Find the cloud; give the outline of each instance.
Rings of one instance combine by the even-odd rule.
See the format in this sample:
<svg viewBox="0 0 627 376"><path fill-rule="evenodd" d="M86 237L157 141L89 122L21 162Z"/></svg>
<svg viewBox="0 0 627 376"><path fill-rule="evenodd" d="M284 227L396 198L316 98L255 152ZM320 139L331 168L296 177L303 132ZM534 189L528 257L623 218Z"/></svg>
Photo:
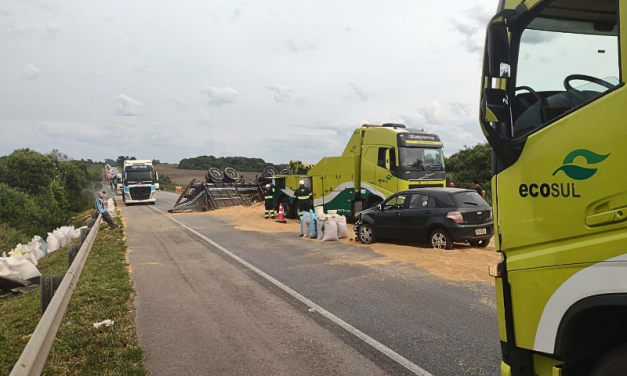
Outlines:
<svg viewBox="0 0 627 376"><path fill-rule="evenodd" d="M314 51L318 49L314 46L307 44L308 45L302 44L298 44L293 40L286 40L287 46L288 46L288 50L293 53L296 53L304 51Z"/></svg>
<svg viewBox="0 0 627 376"><path fill-rule="evenodd" d="M306 103L306 99L303 97L301 97L295 100L295 104L300 105L302 105Z"/></svg>
<svg viewBox="0 0 627 376"><path fill-rule="evenodd" d="M12 13L7 11L3 10L0 9L0 14L5 16L9 16L13 14Z"/></svg>
<svg viewBox="0 0 627 376"><path fill-rule="evenodd" d="M461 21L458 19L450 19L449 21L453 27L453 29L462 35L463 39L460 43L467 52L474 54L481 54L484 48L485 32L487 24L492 17L492 14L484 8L480 6L476 6L460 13L467 19Z"/></svg>
<svg viewBox="0 0 627 376"><path fill-rule="evenodd" d="M466 145L473 145L482 141L478 123L472 113L470 105L462 103L433 101L429 106L422 107L415 113L399 115L400 121L411 128L422 129L438 134L445 143L446 150L456 150L461 148Z"/></svg>
<svg viewBox="0 0 627 376"><path fill-rule="evenodd" d="M240 94L232 88L228 87L221 88L217 87L204 87L200 92L208 95L209 99L209 105L220 106L224 104L231 104L235 102L238 94Z"/></svg>
<svg viewBox="0 0 627 376"><path fill-rule="evenodd" d="M209 116L209 112L202 110L200 110L199 113L198 123L200 124L204 124L206 125L211 124L211 121Z"/></svg>
<svg viewBox="0 0 627 376"><path fill-rule="evenodd" d="M125 126L114 124L106 126L100 124L65 122L53 122L40 121L32 123L38 135L61 141L71 141L81 143L104 145L114 145L118 143L118 139L127 135Z"/></svg>
<svg viewBox="0 0 627 376"><path fill-rule="evenodd" d="M144 103L135 100L131 98L124 94L119 94L115 99L117 106L115 111L115 115L120 116L140 116L141 109Z"/></svg>
<svg viewBox="0 0 627 376"><path fill-rule="evenodd" d="M26 37L33 34L35 32L35 28L26 26L22 26L10 24L8 25L7 26L7 30L10 35L14 37Z"/></svg>
<svg viewBox="0 0 627 376"><path fill-rule="evenodd" d="M274 100L279 103L286 103L289 101L292 90L291 87L284 85L271 85L266 88L274 92Z"/></svg>
<svg viewBox="0 0 627 376"><path fill-rule="evenodd" d="M188 104L186 100L180 97L174 96L173 97L172 95L171 100L178 105L183 109L187 109L188 108Z"/></svg>
<svg viewBox="0 0 627 376"><path fill-rule="evenodd" d="M241 13L241 10L238 8L236 8L233 12L231 16L229 17L230 21L233 21L239 17Z"/></svg>
<svg viewBox="0 0 627 376"><path fill-rule="evenodd" d="M148 65L147 63L143 61L139 61L134 68L135 75L136 74L144 74L151 75L155 72Z"/></svg>
<svg viewBox="0 0 627 376"><path fill-rule="evenodd" d="M26 64L22 72L22 80L32 80L38 77L43 74L43 72L32 64Z"/></svg>
<svg viewBox="0 0 627 376"><path fill-rule="evenodd" d="M62 33L62 31L57 25L52 23L48 23L45 28L47 38L52 39L56 39L57 36Z"/></svg>
<svg viewBox="0 0 627 376"><path fill-rule="evenodd" d="M349 85L353 90L358 97L363 101L367 101L370 95L369 93L368 93L364 90L353 83L349 83Z"/></svg>
<svg viewBox="0 0 627 376"><path fill-rule="evenodd" d="M532 45L536 45L549 42L557 38L559 33L549 33L540 31L532 30L526 30L523 34L521 41L523 43Z"/></svg>

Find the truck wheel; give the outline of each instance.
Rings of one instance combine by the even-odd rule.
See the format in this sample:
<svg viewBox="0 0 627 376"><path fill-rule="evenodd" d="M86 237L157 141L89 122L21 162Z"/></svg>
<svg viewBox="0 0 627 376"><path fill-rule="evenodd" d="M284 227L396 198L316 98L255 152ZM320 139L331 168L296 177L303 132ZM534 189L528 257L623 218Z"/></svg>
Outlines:
<svg viewBox="0 0 627 376"><path fill-rule="evenodd" d="M469 244L474 247L486 248L489 244L490 243L490 239L483 239L485 240L475 241L470 241Z"/></svg>
<svg viewBox="0 0 627 376"><path fill-rule="evenodd" d="M359 234L358 232L359 240L364 244L371 244L375 242L376 242L376 235L373 227L369 224L362 224L359 228Z"/></svg>
<svg viewBox="0 0 627 376"><path fill-rule="evenodd" d="M283 205L283 209L286 217L292 219L290 218L294 218L294 209L293 204L291 204L288 197L284 197L280 199L279 203Z"/></svg>
<svg viewBox="0 0 627 376"><path fill-rule="evenodd" d="M223 174L225 183L226 182L236 182L239 178L239 174L234 168L230 167L226 167L224 170L224 174Z"/></svg>
<svg viewBox="0 0 627 376"><path fill-rule="evenodd" d="M289 169L283 169L280 171L280 175L291 175L291 170Z"/></svg>
<svg viewBox="0 0 627 376"><path fill-rule="evenodd" d="M272 166L268 166L263 170L262 175L262 176L267 178L271 178L278 174L277 170L273 167Z"/></svg>
<svg viewBox="0 0 627 376"><path fill-rule="evenodd" d="M624 344L614 349L609 352L597 362L590 376L611 376L624 374L625 370L627 370L627 344Z"/></svg>
<svg viewBox="0 0 627 376"><path fill-rule="evenodd" d="M431 246L435 249L442 249L451 250L453 247L453 242L450 236L445 230L441 229L436 229L431 233L430 238L429 237Z"/></svg>

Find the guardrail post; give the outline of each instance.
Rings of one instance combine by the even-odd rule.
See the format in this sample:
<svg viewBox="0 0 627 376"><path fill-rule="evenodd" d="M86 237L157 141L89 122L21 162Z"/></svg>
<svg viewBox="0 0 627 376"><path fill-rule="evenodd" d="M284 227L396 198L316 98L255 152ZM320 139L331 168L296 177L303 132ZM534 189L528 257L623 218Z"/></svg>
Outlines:
<svg viewBox="0 0 627 376"><path fill-rule="evenodd" d="M96 219L98 217L99 213L96 211L95 210L92 214L91 218L94 219Z"/></svg>
<svg viewBox="0 0 627 376"><path fill-rule="evenodd" d="M81 228L80 239L81 237L81 245L84 242L87 237L89 233L90 229L86 228Z"/></svg>
<svg viewBox="0 0 627 376"><path fill-rule="evenodd" d="M81 244L77 243L70 243L68 246L68 268L70 267L73 262L80 248Z"/></svg>
<svg viewBox="0 0 627 376"><path fill-rule="evenodd" d="M87 226L90 230L91 228L94 224L95 223L95 219L89 219L87 222Z"/></svg>
<svg viewBox="0 0 627 376"><path fill-rule="evenodd" d="M54 295L55 291L59 286L65 275L42 275L40 283L41 283L40 288L40 315L44 316L43 315Z"/></svg>

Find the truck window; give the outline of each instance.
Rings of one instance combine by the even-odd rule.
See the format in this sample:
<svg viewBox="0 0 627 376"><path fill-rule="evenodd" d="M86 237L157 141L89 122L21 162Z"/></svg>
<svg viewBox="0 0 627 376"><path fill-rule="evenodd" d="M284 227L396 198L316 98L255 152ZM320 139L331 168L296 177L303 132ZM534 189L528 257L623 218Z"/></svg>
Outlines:
<svg viewBox="0 0 627 376"><path fill-rule="evenodd" d="M618 85L620 76L617 16L617 1L604 2L603 15L596 18L591 23L550 17L556 11L551 3L525 29L520 39L517 65L514 69L515 78L514 99L512 103L513 131L514 139L525 135L569 111L597 99ZM599 0L586 0L578 3L577 7L583 9L593 9L593 3Z"/></svg>
<svg viewBox="0 0 627 376"><path fill-rule="evenodd" d="M377 164L379 167L386 168L386 164L385 161L387 148L379 148L378 151L378 162Z"/></svg>

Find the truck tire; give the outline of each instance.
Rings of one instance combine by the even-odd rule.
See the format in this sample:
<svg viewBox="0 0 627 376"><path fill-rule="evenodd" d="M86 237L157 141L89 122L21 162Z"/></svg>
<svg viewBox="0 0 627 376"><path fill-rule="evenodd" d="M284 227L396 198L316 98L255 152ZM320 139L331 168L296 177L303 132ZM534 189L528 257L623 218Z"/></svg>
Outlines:
<svg viewBox="0 0 627 376"><path fill-rule="evenodd" d="M431 234L429 238L429 242L432 248L437 249L442 249L449 250L453 249L453 242L450 236L445 230L441 229L435 229Z"/></svg>
<svg viewBox="0 0 627 376"><path fill-rule="evenodd" d="M209 169L207 173L209 179L208 180L213 183L219 183L223 182L224 178L224 173L218 169L213 167Z"/></svg>
<svg viewBox="0 0 627 376"><path fill-rule="evenodd" d="M372 225L366 223L359 226L358 237L361 243L366 244L370 244L375 243L377 239L374 228Z"/></svg>
<svg viewBox="0 0 627 376"><path fill-rule="evenodd" d="M282 175L291 175L291 170L289 169L282 169L279 174Z"/></svg>
<svg viewBox="0 0 627 376"><path fill-rule="evenodd" d="M239 174L234 168L228 167L224 169L224 181L227 182L231 183L232 182L236 182L239 178Z"/></svg>
<svg viewBox="0 0 627 376"><path fill-rule="evenodd" d="M291 205L290 201L288 197L284 196L279 201L279 203L283 205L283 209L286 217L292 219L290 218L295 218L295 203Z"/></svg>
<svg viewBox="0 0 627 376"><path fill-rule="evenodd" d="M277 170L273 167L272 166L268 166L263 170L262 175L264 177L269 178L273 177L278 174Z"/></svg>
<svg viewBox="0 0 627 376"><path fill-rule="evenodd" d="M624 344L610 351L597 362L590 375L591 376L605 376L622 375L627 369L627 344Z"/></svg>

